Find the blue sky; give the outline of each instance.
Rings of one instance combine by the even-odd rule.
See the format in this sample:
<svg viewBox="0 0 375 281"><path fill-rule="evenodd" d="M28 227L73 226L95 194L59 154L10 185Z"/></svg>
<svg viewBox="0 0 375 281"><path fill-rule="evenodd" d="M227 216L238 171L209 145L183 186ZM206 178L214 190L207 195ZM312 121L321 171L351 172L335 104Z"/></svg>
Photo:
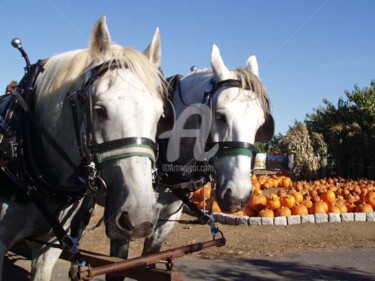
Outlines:
<svg viewBox="0 0 375 281"><path fill-rule="evenodd" d="M270 96L273 115L276 123L276 132L284 134L295 120L303 121L306 115L322 104L324 98L334 103L356 84L361 87L368 86L375 77L375 38L374 34L375 22L375 1L369 0L189 0L136 0L131 1L107 0L67 0L63 1L41 0L26 1L14 0L0 0L0 89L13 79L18 80L22 78L24 62L18 51L10 46L11 38L18 37L22 39L24 48L28 52L31 62L73 49L86 48L91 28L99 17L103 15L107 16L107 22L113 41L122 45L142 50L149 44L156 27L160 28L162 40L162 67L166 76L177 74L187 74L192 64L202 68L210 67L211 43L216 43L228 68L242 67L250 55L255 54L258 60L260 77Z"/></svg>

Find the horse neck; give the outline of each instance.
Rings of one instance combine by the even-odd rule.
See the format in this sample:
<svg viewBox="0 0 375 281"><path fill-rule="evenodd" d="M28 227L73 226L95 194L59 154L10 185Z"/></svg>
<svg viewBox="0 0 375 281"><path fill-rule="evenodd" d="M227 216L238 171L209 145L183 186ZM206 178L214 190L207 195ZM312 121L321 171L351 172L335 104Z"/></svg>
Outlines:
<svg viewBox="0 0 375 281"><path fill-rule="evenodd" d="M47 94L42 92L36 92L36 98L35 109L36 119L40 127L44 129L50 137L56 141L62 149L75 164L78 167L81 160L75 144L76 143L76 139L71 108L66 98L66 93L70 92L71 89L65 88L63 87L62 91ZM37 144L36 155L39 159L43 159L43 166L53 169L55 175L61 180L60 184L64 184L68 185L73 183L69 182L72 180L71 176L73 172L71 167L49 143L43 136Z"/></svg>

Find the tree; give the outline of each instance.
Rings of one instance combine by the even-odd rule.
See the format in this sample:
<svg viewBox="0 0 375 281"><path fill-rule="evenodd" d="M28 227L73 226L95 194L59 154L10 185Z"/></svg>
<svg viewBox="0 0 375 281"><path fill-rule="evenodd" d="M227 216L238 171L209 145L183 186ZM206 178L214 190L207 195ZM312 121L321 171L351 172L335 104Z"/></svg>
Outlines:
<svg viewBox="0 0 375 281"><path fill-rule="evenodd" d="M315 113L306 115L305 123L309 131L322 135L323 141L327 143L327 165L340 176L357 178L362 177L367 177L374 178L375 168L375 81L371 81L370 86L361 89L355 84L353 92L345 91L346 99L341 98L338 100L337 107L327 100L323 100L324 106L314 109Z"/></svg>

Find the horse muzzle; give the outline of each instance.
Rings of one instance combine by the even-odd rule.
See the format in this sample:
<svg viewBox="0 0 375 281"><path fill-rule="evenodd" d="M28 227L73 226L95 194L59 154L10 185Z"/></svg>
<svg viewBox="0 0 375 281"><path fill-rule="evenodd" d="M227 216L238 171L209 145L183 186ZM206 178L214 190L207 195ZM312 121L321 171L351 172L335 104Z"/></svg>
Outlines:
<svg viewBox="0 0 375 281"><path fill-rule="evenodd" d="M250 193L244 197L240 198L233 196L231 188L227 188L227 190L222 194L218 194L216 195L217 199L220 209L226 212L237 212L243 210L247 205L251 197L252 193L252 191L248 192ZM216 192L219 193L219 191Z"/></svg>

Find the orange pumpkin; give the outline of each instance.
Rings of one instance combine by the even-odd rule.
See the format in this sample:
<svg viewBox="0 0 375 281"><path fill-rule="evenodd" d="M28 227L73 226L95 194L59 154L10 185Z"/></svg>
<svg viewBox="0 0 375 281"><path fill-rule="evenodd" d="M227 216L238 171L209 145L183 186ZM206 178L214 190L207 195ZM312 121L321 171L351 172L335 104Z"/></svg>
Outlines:
<svg viewBox="0 0 375 281"><path fill-rule="evenodd" d="M288 207L282 206L280 207L282 208L277 209L275 212L275 216L283 216L288 217L286 216L291 216L291 214L292 214L290 209Z"/></svg>
<svg viewBox="0 0 375 281"><path fill-rule="evenodd" d="M311 207L310 212L313 214L325 214L327 213L326 208L326 207L323 202L320 202L316 203Z"/></svg>
<svg viewBox="0 0 375 281"><path fill-rule="evenodd" d="M303 200L303 196L301 192L295 191L293 193L292 191L292 196L295 197L295 202L297 203L301 203Z"/></svg>
<svg viewBox="0 0 375 281"><path fill-rule="evenodd" d="M256 211L251 209L248 207L246 207L244 211L243 211L245 216L254 217L258 216L257 215Z"/></svg>
<svg viewBox="0 0 375 281"><path fill-rule="evenodd" d="M286 195L288 196L280 198L281 205L286 206L284 207L292 208L294 206L295 202L295 198L292 196Z"/></svg>
<svg viewBox="0 0 375 281"><path fill-rule="evenodd" d="M284 177L281 181L280 185L282 185L280 186L286 188L290 187L292 182L290 178L288 177Z"/></svg>
<svg viewBox="0 0 375 281"><path fill-rule="evenodd" d="M266 207L267 203L267 197L263 195L256 195L252 196L249 202L249 208L254 210L258 211Z"/></svg>
<svg viewBox="0 0 375 281"><path fill-rule="evenodd" d="M278 191L278 195L279 197L283 197L287 196L287 193L285 189L279 189Z"/></svg>
<svg viewBox="0 0 375 281"><path fill-rule="evenodd" d="M217 200L213 201L212 206L212 211L218 213L222 212L221 211L220 207L219 206L217 201L215 201Z"/></svg>
<svg viewBox="0 0 375 281"><path fill-rule="evenodd" d="M313 206L313 202L309 200L306 200L301 203L301 204L306 206L308 209L312 207Z"/></svg>
<svg viewBox="0 0 375 281"><path fill-rule="evenodd" d="M280 208L281 204L279 199L274 197L269 197L269 199L267 201L267 207L272 210L275 210Z"/></svg>
<svg viewBox="0 0 375 281"><path fill-rule="evenodd" d="M265 217L272 218L274 217L274 213L273 210L271 210L267 208L266 209L262 209L259 213L259 217Z"/></svg>
<svg viewBox="0 0 375 281"><path fill-rule="evenodd" d="M328 213L336 213L340 214L341 212L341 211L339 207L332 203L329 205L328 206Z"/></svg>
<svg viewBox="0 0 375 281"><path fill-rule="evenodd" d="M335 205L340 209L340 213L347 213L348 211L348 210L345 204L341 203L336 203Z"/></svg>
<svg viewBox="0 0 375 281"><path fill-rule="evenodd" d="M305 205L297 205L293 206L293 207L291 211L293 215L307 215L309 214L308 209Z"/></svg>
<svg viewBox="0 0 375 281"><path fill-rule="evenodd" d="M253 192L253 196L258 195L262 195L263 193L264 192L260 189L254 189Z"/></svg>
<svg viewBox="0 0 375 281"><path fill-rule="evenodd" d="M365 213L369 212L373 212L373 210L372 206L364 202L360 204L359 204L356 209L357 212L365 212Z"/></svg>
<svg viewBox="0 0 375 281"><path fill-rule="evenodd" d="M366 203L370 205L374 208L375 208L375 193L374 191L370 191L369 193L368 191L365 197L365 199Z"/></svg>
<svg viewBox="0 0 375 281"><path fill-rule="evenodd" d="M323 195L321 196L324 201L328 204L334 203L336 200L336 196L334 192L335 191L329 190L327 192L323 193Z"/></svg>

